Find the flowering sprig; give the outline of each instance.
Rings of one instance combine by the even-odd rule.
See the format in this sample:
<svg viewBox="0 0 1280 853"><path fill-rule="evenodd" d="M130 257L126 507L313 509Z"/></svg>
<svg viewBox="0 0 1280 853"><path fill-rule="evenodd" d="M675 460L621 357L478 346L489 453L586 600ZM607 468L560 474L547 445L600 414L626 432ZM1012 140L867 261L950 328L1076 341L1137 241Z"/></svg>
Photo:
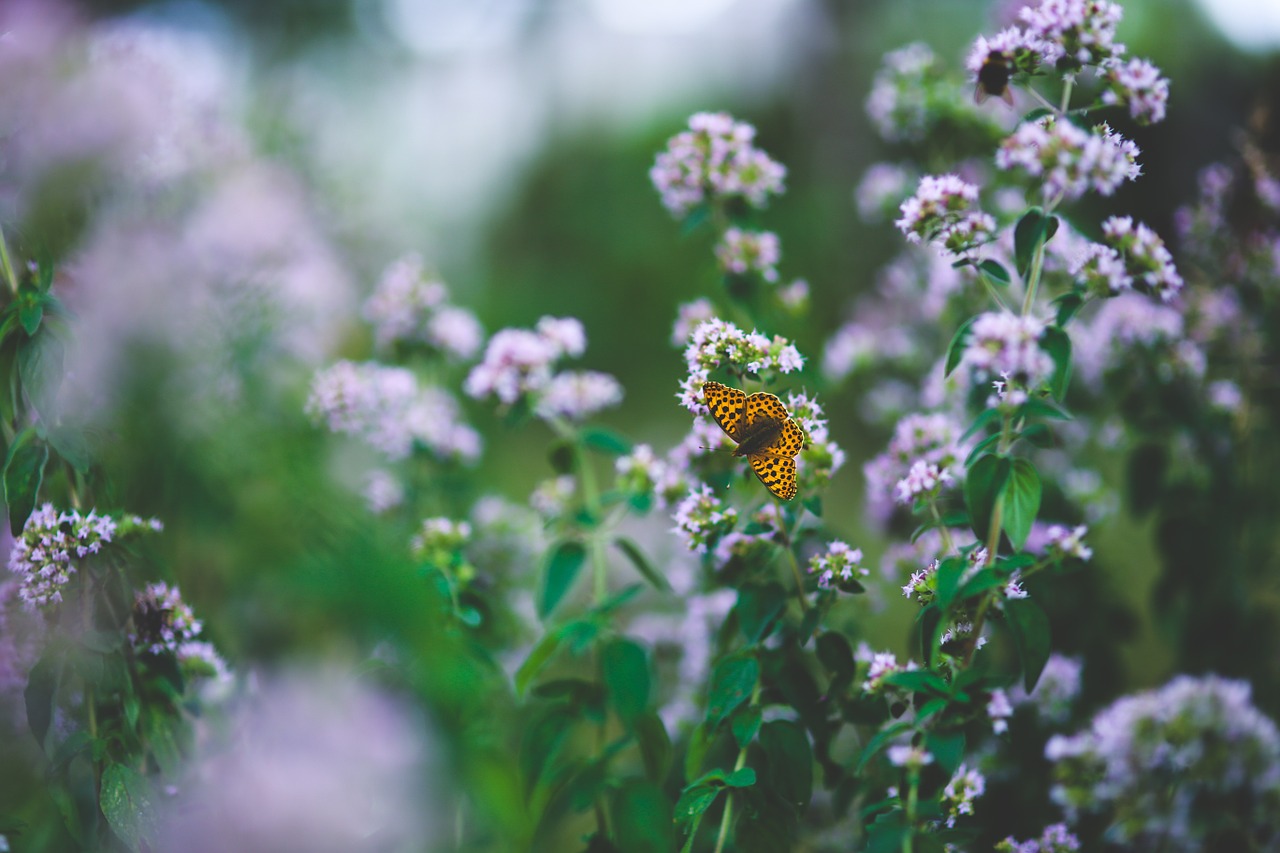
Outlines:
<svg viewBox="0 0 1280 853"><path fill-rule="evenodd" d="M716 317L699 324L693 331L684 352L687 374L677 395L684 406L693 414L703 414L707 412L702 389L713 370L722 369L741 377L754 377L769 373L785 374L797 371L803 367L805 359L790 341L780 336L769 337L756 331L745 332L734 324Z"/></svg>
<svg viewBox="0 0 1280 853"><path fill-rule="evenodd" d="M755 129L750 125L736 120L724 113L697 113L689 119L689 129L671 138L665 151L659 154L650 173L650 178L661 195L663 203L678 219L688 215L692 209L706 203L719 204L739 198L754 207L763 207L771 195L782 192L786 169L753 144Z"/></svg>

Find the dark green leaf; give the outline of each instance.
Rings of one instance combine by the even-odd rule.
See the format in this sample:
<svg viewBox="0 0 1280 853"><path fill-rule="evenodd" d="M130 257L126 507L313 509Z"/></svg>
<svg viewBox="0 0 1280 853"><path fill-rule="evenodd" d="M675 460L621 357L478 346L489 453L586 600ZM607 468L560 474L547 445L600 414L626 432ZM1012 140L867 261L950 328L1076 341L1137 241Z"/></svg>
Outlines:
<svg viewBox="0 0 1280 853"><path fill-rule="evenodd" d="M545 619L556 607L571 587L585 561L586 549L582 542L575 540L562 540L552 548L544 572L544 582L538 604L538 612L540 617Z"/></svg>
<svg viewBox="0 0 1280 853"><path fill-rule="evenodd" d="M1144 443L1136 448L1131 454L1128 461L1128 496L1130 509L1136 516L1142 516L1151 511L1158 503L1165 490L1166 473L1169 462L1168 451L1164 445L1156 443Z"/></svg>
<svg viewBox="0 0 1280 853"><path fill-rule="evenodd" d="M561 439L552 444L548 452L548 461L552 468L557 474L564 475L572 474L574 467L574 453L572 444L569 440Z"/></svg>
<svg viewBox="0 0 1280 853"><path fill-rule="evenodd" d="M621 456L632 452L633 446L631 442L624 437L610 430L600 427L584 427L579 435L584 446L590 449L607 455Z"/></svg>
<svg viewBox="0 0 1280 853"><path fill-rule="evenodd" d="M949 775L955 772L964 757L965 743L965 735L959 731L934 731L929 732L926 738L926 749L934 758L940 767Z"/></svg>
<svg viewBox="0 0 1280 853"><path fill-rule="evenodd" d="M652 586L662 592L671 592L671 587L664 575L655 568L641 549L633 540L624 536L615 537L614 543L635 567L644 579Z"/></svg>
<svg viewBox="0 0 1280 853"><path fill-rule="evenodd" d="M714 728L740 705L751 696L759 676L759 666L755 658L750 656L739 655L722 659L714 668L711 679L706 718L707 726Z"/></svg>
<svg viewBox="0 0 1280 853"><path fill-rule="evenodd" d="M148 780L125 764L112 763L102 772L99 805L114 833L132 850L142 850L145 844L149 848L154 839L156 825L154 793Z"/></svg>
<svg viewBox="0 0 1280 853"><path fill-rule="evenodd" d="M852 672L856 667L852 649L848 640L843 634L833 631L829 631L822 634L816 642L816 653L819 660L828 670L834 674L841 675Z"/></svg>
<svg viewBox="0 0 1280 853"><path fill-rule="evenodd" d="M732 715L730 721L731 732L740 749L745 749L756 735L761 724L761 710L759 706L749 706L741 708Z"/></svg>
<svg viewBox="0 0 1280 853"><path fill-rule="evenodd" d="M968 568L968 560L962 557L952 557L941 561L935 574L934 587L936 600L939 607L945 609L950 606L959 587L961 577Z"/></svg>
<svg viewBox="0 0 1280 853"><path fill-rule="evenodd" d="M736 608L740 628L748 645L755 645L767 637L774 624L774 620L782 611L785 605L787 596L786 592L780 584L772 582L762 586L744 586L739 591Z"/></svg>
<svg viewBox="0 0 1280 853"><path fill-rule="evenodd" d="M756 784L757 779L755 770L750 767L742 767L729 774L725 779L725 783L727 787L741 788L750 787Z"/></svg>
<svg viewBox="0 0 1280 853"><path fill-rule="evenodd" d="M643 648L633 642L623 639L616 639L606 644L602 652L603 679L609 703L623 722L630 728L633 721L645 711L649 701L650 677L647 657Z"/></svg>
<svg viewBox="0 0 1280 853"><path fill-rule="evenodd" d="M558 754L576 721L576 715L560 705L551 709L536 717L525 731L518 756L519 767L524 784L524 793L527 798L542 779L548 776L554 757Z"/></svg>
<svg viewBox="0 0 1280 853"><path fill-rule="evenodd" d="M1046 107L1037 107L1024 115L1019 123L1028 123L1036 121L1041 118L1052 114L1054 112Z"/></svg>
<svg viewBox="0 0 1280 853"><path fill-rule="evenodd" d="M961 600L968 599L1004 583L1004 579L990 568L982 568L965 582L959 591L957 598Z"/></svg>
<svg viewBox="0 0 1280 853"><path fill-rule="evenodd" d="M1015 548L1022 548L1034 522L1040 506L1042 488L1038 474L1033 464L1025 458L1018 458L1013 461L1012 469L1003 489L1003 506L1002 527Z"/></svg>
<svg viewBox="0 0 1280 853"><path fill-rule="evenodd" d="M660 783L666 779L671 759L671 742L662 720L656 713L648 712L637 717L633 722L633 727L639 746L647 777L653 782Z"/></svg>
<svg viewBox="0 0 1280 853"><path fill-rule="evenodd" d="M43 750L53 714L53 702L57 686L57 670L55 659L50 657L42 657L31 669L24 692L25 708L29 727L36 741Z"/></svg>
<svg viewBox="0 0 1280 853"><path fill-rule="evenodd" d="M785 720L774 720L763 725L758 738L768 760L768 775L770 788L791 805L801 811L807 808L812 794L813 770L813 754L808 738L803 728L795 723Z"/></svg>
<svg viewBox="0 0 1280 853"><path fill-rule="evenodd" d="M1032 691L1050 654L1050 630L1048 618L1040 606L1030 599L1009 599L1004 602L1005 613L1022 663L1025 689L1028 693Z"/></svg>
<svg viewBox="0 0 1280 853"><path fill-rule="evenodd" d="M662 789L653 782L645 780L628 780L618 789L612 799L612 834L620 853L668 853L675 844L672 805Z"/></svg>
<svg viewBox="0 0 1280 853"><path fill-rule="evenodd" d="M815 494L806 497L803 501L804 508L819 518L823 516L823 500L821 495Z"/></svg>
<svg viewBox="0 0 1280 853"><path fill-rule="evenodd" d="M4 489L12 535L18 536L34 508L42 481L44 469L48 456L48 447L36 434L34 429L28 428L21 432L10 447L4 470Z"/></svg>
<svg viewBox="0 0 1280 853"><path fill-rule="evenodd" d="M180 724L179 720L156 713L152 713L147 716L146 740L150 753L166 779L176 780L182 769L182 761L183 757L177 728Z"/></svg>
<svg viewBox="0 0 1280 853"><path fill-rule="evenodd" d="M699 723L690 734L685 756L684 771L686 780L692 780L700 774L706 755L710 748L715 736L713 728L704 723Z"/></svg>
<svg viewBox="0 0 1280 853"><path fill-rule="evenodd" d="M895 672L883 677L883 683L899 687L914 692L929 692L942 694L948 692L948 686L945 680L935 673L929 670L920 669Z"/></svg>
<svg viewBox="0 0 1280 853"><path fill-rule="evenodd" d="M563 629L545 635L530 651L528 656L518 669L514 677L514 683L518 694L524 694L532 680L557 650L564 636Z"/></svg>
<svg viewBox="0 0 1280 853"><path fill-rule="evenodd" d="M990 424L1000 419L1001 413L996 409L984 409L974 420L962 436L962 441L976 434Z"/></svg>
<svg viewBox="0 0 1280 853"><path fill-rule="evenodd" d="M1019 413L1022 417L1029 418L1039 417L1060 420L1073 420L1072 416L1046 399L1034 397L1019 407Z"/></svg>
<svg viewBox="0 0 1280 853"><path fill-rule="evenodd" d="M987 259L979 262L978 267L993 283L1002 287L1008 287L1012 279L1007 269L997 262L991 259Z"/></svg>
<svg viewBox="0 0 1280 853"><path fill-rule="evenodd" d="M1071 376L1071 363L1072 347L1070 338L1064 330L1056 326L1048 326L1044 331L1039 342L1040 348L1050 356L1054 363L1054 370L1049 382L1049 390L1055 400L1064 401Z"/></svg>
<svg viewBox="0 0 1280 853"><path fill-rule="evenodd" d="M51 411L51 405L61 384L64 374L64 347L61 341L46 328L42 332L19 345L17 357L18 369L24 392L48 423L56 422L55 413Z"/></svg>
<svg viewBox="0 0 1280 853"><path fill-rule="evenodd" d="M1039 207L1031 207L1016 224L1014 232L1016 266L1019 273L1025 280L1029 273L1034 255L1041 245L1049 240L1057 230L1057 221L1055 217L1045 215Z"/></svg>
<svg viewBox="0 0 1280 853"><path fill-rule="evenodd" d="M946 354L945 371L944 375L949 376L959 364L968 342L971 327L977 318L976 316L964 322L956 331L948 346Z"/></svg>
<svg viewBox="0 0 1280 853"><path fill-rule="evenodd" d="M1055 326L1064 329L1085 304L1083 297L1078 293L1073 291L1062 295L1053 301L1058 305L1055 320Z"/></svg>
<svg viewBox="0 0 1280 853"><path fill-rule="evenodd" d="M886 746L903 733L912 729L912 723L899 722L885 726L868 740L859 757L855 770L858 774L865 768L866 764Z"/></svg>
<svg viewBox="0 0 1280 853"><path fill-rule="evenodd" d="M696 785L688 788L682 793L674 809L674 818L677 823L684 823L699 816L709 808L723 789L721 786Z"/></svg>
<svg viewBox="0 0 1280 853"><path fill-rule="evenodd" d="M1025 428L1018 437L1038 447L1050 447L1054 445L1054 439L1052 434L1047 425L1040 423L1034 423Z"/></svg>
<svg viewBox="0 0 1280 853"><path fill-rule="evenodd" d="M988 436L978 443L968 455L964 463L966 467L970 466L975 458L986 453L999 441L1002 436L997 432Z"/></svg>
<svg viewBox="0 0 1280 853"><path fill-rule="evenodd" d="M34 336L39 328L44 315L44 307L41 301L30 297L29 292L21 303L19 309L19 321L24 330L29 337Z"/></svg>
<svg viewBox="0 0 1280 853"><path fill-rule="evenodd" d="M969 512L972 529L981 541L985 541L990 532L991 521L997 501L1012 469L1011 460L1006 457L994 455L988 455L980 458L969 467L965 477L964 486L965 502Z"/></svg>

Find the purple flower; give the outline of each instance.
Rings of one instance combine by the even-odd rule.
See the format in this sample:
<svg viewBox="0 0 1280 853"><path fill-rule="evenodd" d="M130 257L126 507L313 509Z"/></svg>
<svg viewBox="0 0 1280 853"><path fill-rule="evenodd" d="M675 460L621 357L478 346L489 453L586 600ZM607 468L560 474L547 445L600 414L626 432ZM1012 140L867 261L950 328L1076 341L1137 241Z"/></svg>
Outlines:
<svg viewBox="0 0 1280 853"><path fill-rule="evenodd" d="M737 275L744 275L749 272L757 272L766 282L776 282L778 275L776 267L780 259L780 240L774 232L747 231L734 227L729 227L714 250L722 270Z"/></svg>
<svg viewBox="0 0 1280 853"><path fill-rule="evenodd" d="M1146 59L1135 58L1126 62L1117 60L1107 64L1104 76L1108 86L1101 96L1103 103L1118 105L1128 104L1131 117L1142 124L1150 124L1160 122L1165 118L1169 93L1169 80L1161 75L1159 69Z"/></svg>
<svg viewBox="0 0 1280 853"><path fill-rule="evenodd" d="M1025 7L1019 14L1030 36L1055 46L1055 52L1061 52L1057 63L1068 68L1102 64L1106 60L1124 53L1124 46L1115 42L1116 27L1122 15L1122 9L1118 4L1104 0L1043 0L1039 5Z"/></svg>
<svg viewBox="0 0 1280 853"><path fill-rule="evenodd" d="M707 201L738 197L755 207L764 207L770 195L782 193L785 168L752 145L756 130L748 124L736 121L726 113L697 113L690 118L688 130L678 134L669 141L667 149L659 154L650 172L651 181L661 194L663 204L677 217L683 217L694 207Z"/></svg>
<svg viewBox="0 0 1280 853"><path fill-rule="evenodd" d="M1087 131L1051 115L1021 125L1001 144L995 159L997 167L1004 170L1016 169L1042 181L1044 199L1049 202L1077 199L1090 189L1108 197L1125 181L1135 180L1142 171L1136 160L1140 153L1136 145L1113 131L1105 123Z"/></svg>
<svg viewBox="0 0 1280 853"><path fill-rule="evenodd" d="M177 653L179 647L196 639L202 631L202 623L195 618L191 608L182 601L179 590L164 583L154 583L135 593L135 601L130 622L131 628L128 638L135 651L158 655L166 653Z"/></svg>

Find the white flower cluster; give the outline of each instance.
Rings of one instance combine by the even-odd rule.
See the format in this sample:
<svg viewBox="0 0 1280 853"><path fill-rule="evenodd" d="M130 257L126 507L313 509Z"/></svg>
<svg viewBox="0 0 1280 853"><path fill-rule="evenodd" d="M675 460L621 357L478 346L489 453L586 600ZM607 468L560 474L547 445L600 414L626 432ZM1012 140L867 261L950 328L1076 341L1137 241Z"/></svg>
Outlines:
<svg viewBox="0 0 1280 853"><path fill-rule="evenodd" d="M196 619L190 606L183 602L178 588L161 582L148 585L144 590L136 592L128 638L135 651L158 655L166 653L178 654L183 647L195 641L203 627L202 621Z"/></svg>
<svg viewBox="0 0 1280 853"><path fill-rule="evenodd" d="M750 272L758 273L765 282L776 282L778 278L777 266L781 256L780 239L774 232L745 230L735 227L728 227L715 248L715 255L723 271L737 275L744 275Z"/></svg>
<svg viewBox="0 0 1280 853"><path fill-rule="evenodd" d="M867 664L867 673L861 687L864 691L870 693L879 693L886 690L894 690L888 685L884 684L884 679L893 673L917 670L919 666L913 661L909 660L904 664L899 664L895 655L891 652L874 652L864 644L860 644L854 659Z"/></svg>
<svg viewBox="0 0 1280 853"><path fill-rule="evenodd" d="M363 317L372 324L377 345L384 349L396 344L413 342L426 344L446 356L460 360L472 358L479 349L483 334L479 323L470 311L447 304L449 292L443 283L425 277L421 257L411 253L395 261L384 272L374 292L363 305Z"/></svg>
<svg viewBox="0 0 1280 853"><path fill-rule="evenodd" d="M1136 160L1140 153L1137 145L1114 132L1105 123L1086 131L1069 122L1050 115L1020 125L1016 131L1002 142L995 159L998 168L1006 170L1018 169L1043 182L1043 195L1046 201L1075 200L1091 189L1105 196L1111 195L1125 181L1135 180L1142 172Z"/></svg>
<svg viewBox="0 0 1280 853"><path fill-rule="evenodd" d="M681 384L680 401L691 413L704 415L708 413L703 398L703 385L708 381L711 370L726 366L740 372L756 374L769 370L788 373L800 370L804 364L804 358L792 343L780 336L770 338L755 331L747 333L731 323L715 318L700 323L694 330L684 353L688 374Z"/></svg>
<svg viewBox="0 0 1280 853"><path fill-rule="evenodd" d="M8 559L8 569L20 578L18 596L27 609L46 608L63 601L62 591L78 570L77 561L97 553L116 536L118 525L112 517L98 514L92 510L83 515L78 511L60 512L50 503L45 503L29 516L20 535L15 540Z"/></svg>
<svg viewBox="0 0 1280 853"><path fill-rule="evenodd" d="M985 380L999 376L1002 381L1027 391L1034 391L1052 375L1055 366L1052 357L1040 347L1039 342L1045 331L1045 323L1035 318L1002 311L985 313L974 320L960 363L969 367L978 379Z"/></svg>
<svg viewBox="0 0 1280 853"><path fill-rule="evenodd" d="M672 529L681 536L689 550L699 554L705 554L712 543L732 530L736 523L738 515L734 507L725 505L714 493L709 486L702 484L683 499L677 507L673 516L676 526Z"/></svg>
<svg viewBox="0 0 1280 853"><path fill-rule="evenodd" d="M554 372L553 367L563 357L579 357L586 349L586 335L581 323L577 319L543 316L533 330L510 328L500 330L488 342L481 363L475 366L467 377L464 387L467 394L476 400L494 396L502 405L509 406L526 397L530 401L535 414L547 420L558 418L581 420L621 401L623 394L622 386L610 375L594 371L572 371Z"/></svg>
<svg viewBox="0 0 1280 853"><path fill-rule="evenodd" d="M420 387L413 372L406 368L386 366L375 362L359 363L344 360L316 373L305 409L313 419L324 422L332 432L350 435L360 439L392 460L406 459L417 443L441 459L476 460L480 454L481 440L477 432L461 421L457 403L446 391L434 386Z"/></svg>
<svg viewBox="0 0 1280 853"><path fill-rule="evenodd" d="M852 548L844 541L834 540L828 544L827 552L816 554L810 558L808 572L817 574L817 583L820 589L828 589L842 581L848 582L869 575L869 570L862 566L863 555L861 549Z"/></svg>
<svg viewBox="0 0 1280 853"><path fill-rule="evenodd" d="M1280 811L1280 735L1274 722L1252 705L1250 684L1209 675L1204 677L1178 676L1161 689L1123 697L1096 714L1089 728L1073 736L1055 736L1046 743L1045 756L1054 766L1056 782L1050 796L1065 809L1069 820L1082 811L1109 811L1114 841L1135 850L1158 846L1165 850L1192 851L1207 849L1205 834L1223 827L1224 821L1238 821L1236 837L1253 837L1262 849L1273 849L1280 837L1274 818ZM1240 804L1225 811L1213 804Z"/></svg>
<svg viewBox="0 0 1280 853"><path fill-rule="evenodd" d="M902 203L900 210L902 215L894 224L903 232L909 242L935 244L954 254L961 254L994 239L996 228L995 220L988 214L972 208L977 203L979 195L978 187L963 180L955 173L938 176L928 175L921 178L915 194Z"/></svg>
<svg viewBox="0 0 1280 853"><path fill-rule="evenodd" d="M947 812L946 823L947 828L954 828L957 820L960 816L974 815L974 800L985 793L985 778L981 772L962 763L942 791L942 803Z"/></svg>
<svg viewBox="0 0 1280 853"><path fill-rule="evenodd" d="M895 483L895 498L898 503L907 506L913 505L918 498L936 496L942 489L955 484L954 478L947 469L936 464L920 459L913 462L906 476Z"/></svg>
<svg viewBox="0 0 1280 853"><path fill-rule="evenodd" d="M864 466L867 512L882 525L889 520L896 504L897 483L906 476L918 459L948 469L955 478L962 474L960 467L966 451L958 443L963 430L949 415L938 413L928 414L916 413L905 416L897 423L886 451L874 458Z"/></svg>
<svg viewBox="0 0 1280 853"><path fill-rule="evenodd" d="M770 195L782 193L786 169L753 145L756 129L747 123L736 121L726 113L703 113L694 114L689 121L689 129L678 134L669 141L666 150L659 153L650 172L650 179L661 195L663 205L677 217L683 217L693 208L709 200L741 198L754 207L764 207Z"/></svg>

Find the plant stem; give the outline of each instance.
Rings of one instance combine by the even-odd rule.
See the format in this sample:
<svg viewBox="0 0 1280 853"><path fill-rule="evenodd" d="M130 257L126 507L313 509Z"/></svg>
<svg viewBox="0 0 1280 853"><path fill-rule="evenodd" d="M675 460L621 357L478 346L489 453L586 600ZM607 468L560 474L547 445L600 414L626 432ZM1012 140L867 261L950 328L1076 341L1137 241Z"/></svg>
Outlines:
<svg viewBox="0 0 1280 853"><path fill-rule="evenodd" d="M934 499L930 497L928 504L931 514L940 532L944 547L946 553L956 552L953 541L948 530L943 521Z"/></svg>
<svg viewBox="0 0 1280 853"><path fill-rule="evenodd" d="M12 266L8 250L7 243L2 230L0 230L0 273L14 295L16 296L18 292L18 282Z"/></svg>
<svg viewBox="0 0 1280 853"><path fill-rule="evenodd" d="M726 805L723 813L714 853L722 853L728 835L728 831L732 821L733 804L734 800L731 790L727 795ZM747 746L741 746L734 767L734 773L745 766L747 754ZM749 705L754 706L758 704L761 691L761 684L759 678L756 679Z"/></svg>
<svg viewBox="0 0 1280 853"><path fill-rule="evenodd" d="M909 774L908 795L906 810L907 830L903 837L902 846L903 853L912 853L915 829L918 800L919 770L910 770Z"/></svg>

